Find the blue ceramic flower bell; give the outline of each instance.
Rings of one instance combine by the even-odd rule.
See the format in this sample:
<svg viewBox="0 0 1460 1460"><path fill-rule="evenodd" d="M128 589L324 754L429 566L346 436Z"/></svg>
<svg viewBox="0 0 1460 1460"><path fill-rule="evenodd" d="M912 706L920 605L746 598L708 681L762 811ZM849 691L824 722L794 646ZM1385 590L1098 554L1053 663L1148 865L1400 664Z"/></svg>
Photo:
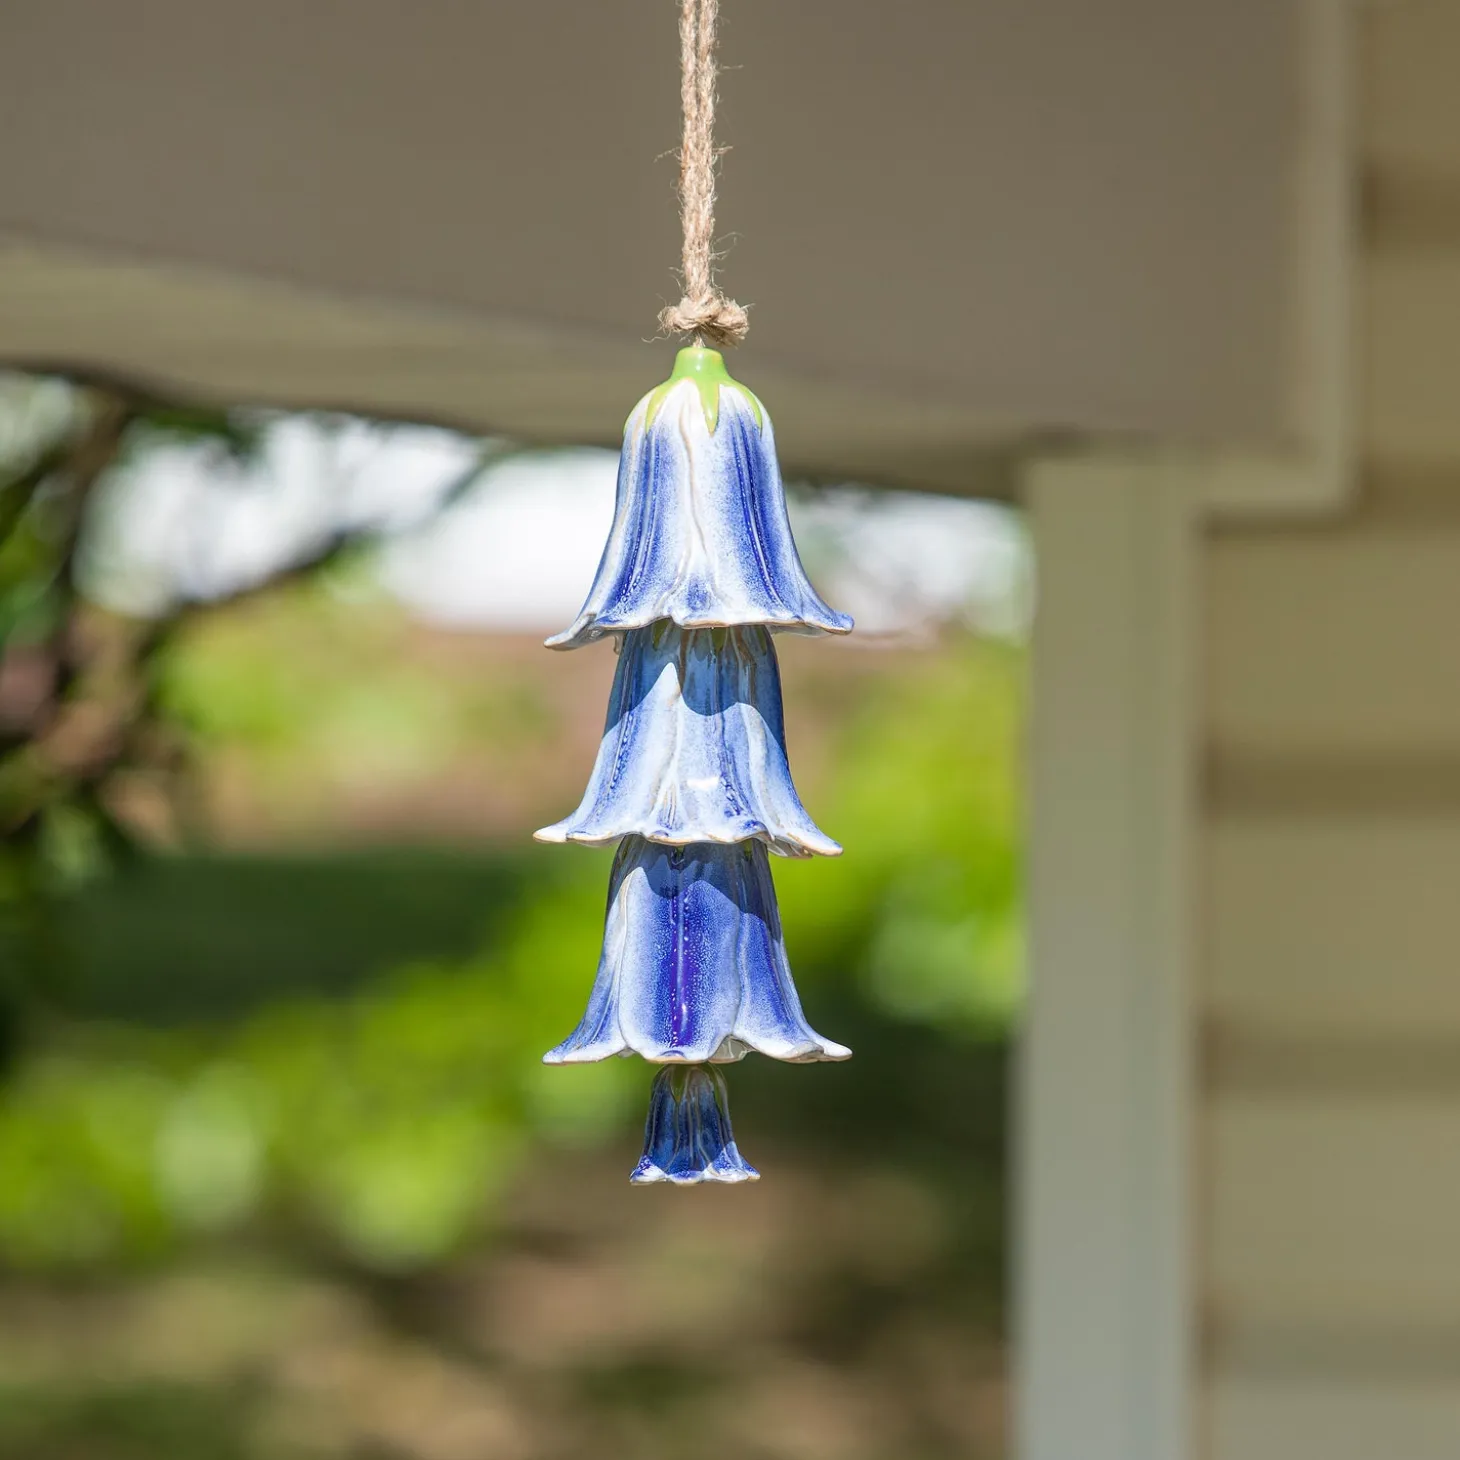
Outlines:
<svg viewBox="0 0 1460 1460"><path fill-rule="evenodd" d="M622 841L613 864L602 956L584 1020L569 1038L545 1056L546 1063L592 1062L613 1055L637 1054L654 1063L734 1062L752 1050L786 1062L848 1059L851 1051L816 1034L805 1021L786 957L766 849L753 839L732 847L700 843L681 848L630 836Z"/></svg>
<svg viewBox="0 0 1460 1460"><path fill-rule="evenodd" d="M653 1083L643 1156L629 1178L635 1184L666 1182L682 1185L710 1182L734 1183L759 1179L759 1173L742 1158L733 1139L725 1080L718 1070L698 1066L661 1068Z"/></svg>
<svg viewBox="0 0 1460 1460"><path fill-rule="evenodd" d="M681 349L671 379L641 399L625 427L613 526L588 597L572 627L547 641L549 648L572 649L608 634L646 628L663 619L685 628L761 625L798 633L850 633L853 620L830 609L813 590L801 565L790 530L771 423L758 400L728 375L721 355L712 349Z"/></svg>
<svg viewBox="0 0 1460 1460"><path fill-rule="evenodd" d="M608 845L628 835L679 846L697 842L734 843L757 837L785 856L838 855L842 848L811 821L797 796L787 764L778 663L768 631L760 626L683 630L662 619L650 627L623 635L604 735L584 800L572 817L536 833L538 840Z"/></svg>
<svg viewBox="0 0 1460 1460"><path fill-rule="evenodd" d="M694 346L680 351L671 378L643 399L626 424L612 531L584 609L570 629L547 643L571 649L610 634L619 636L619 660L603 739L584 800L574 815L538 833L540 840L618 846L611 878L603 950L586 1014L572 1035L544 1057L547 1063L574 1063L632 1054L669 1067L657 1076L637 1182L739 1181L757 1178L733 1145L723 1076L710 1066L739 1060L751 1051L794 1062L846 1059L851 1051L814 1033L804 1018L786 958L768 856L837 855L842 849L807 816L792 783L785 750L780 681L772 632L848 633L852 620L826 607L807 581L791 536L770 421L756 398L729 377L719 352Z"/></svg>

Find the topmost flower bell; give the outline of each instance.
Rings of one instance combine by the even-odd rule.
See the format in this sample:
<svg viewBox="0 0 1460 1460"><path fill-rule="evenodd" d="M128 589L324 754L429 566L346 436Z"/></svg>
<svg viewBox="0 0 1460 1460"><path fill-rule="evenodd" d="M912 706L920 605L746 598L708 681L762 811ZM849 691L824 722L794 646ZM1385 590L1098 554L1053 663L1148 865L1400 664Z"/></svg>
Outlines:
<svg viewBox="0 0 1460 1460"><path fill-rule="evenodd" d="M719 352L692 346L679 351L671 378L641 400L626 424L612 529L587 600L572 627L547 641L548 647L568 649L668 618L683 629L756 625L798 633L848 633L853 620L830 609L814 591L801 565L790 530L771 423L756 397L730 377Z"/></svg>

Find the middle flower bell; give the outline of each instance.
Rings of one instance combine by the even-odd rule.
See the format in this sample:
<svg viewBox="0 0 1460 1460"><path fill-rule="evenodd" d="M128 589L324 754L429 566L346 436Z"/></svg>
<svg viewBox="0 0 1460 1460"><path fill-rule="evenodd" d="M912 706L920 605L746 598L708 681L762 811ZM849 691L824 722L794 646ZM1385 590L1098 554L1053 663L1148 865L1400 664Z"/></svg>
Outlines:
<svg viewBox="0 0 1460 1460"><path fill-rule="evenodd" d="M574 815L536 833L538 840L606 845L630 835L672 845L706 842L726 844L756 838L783 856L838 855L842 848L813 823L796 794L786 757L779 671L770 635L764 627L687 630L664 621L624 635L602 742L584 799Z"/></svg>

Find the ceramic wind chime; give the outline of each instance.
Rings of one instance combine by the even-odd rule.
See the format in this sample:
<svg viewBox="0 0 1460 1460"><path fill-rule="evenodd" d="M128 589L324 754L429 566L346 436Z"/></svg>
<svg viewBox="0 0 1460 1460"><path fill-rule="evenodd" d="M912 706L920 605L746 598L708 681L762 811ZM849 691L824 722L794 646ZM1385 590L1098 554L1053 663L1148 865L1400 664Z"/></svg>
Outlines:
<svg viewBox="0 0 1460 1460"><path fill-rule="evenodd" d="M680 185L685 236L685 298L660 316L666 329L695 337L678 355L672 376L641 400L625 426L613 525L593 584L577 621L547 645L570 650L612 636L619 656L604 734L585 796L572 816L537 833L539 840L617 847L611 873L602 955L586 1012L576 1031L544 1057L550 1065L636 1055L658 1066L636 1183L756 1180L734 1143L721 1067L754 1052L793 1063L845 1059L851 1051L815 1033L804 1017L787 962L769 856L838 855L842 849L813 823L798 798L788 767L774 633L848 633L853 623L820 600L804 573L791 535L770 420L756 396L731 378L715 345L737 344L747 331L744 310L715 290L711 276L715 0L681 0L684 124Z"/></svg>

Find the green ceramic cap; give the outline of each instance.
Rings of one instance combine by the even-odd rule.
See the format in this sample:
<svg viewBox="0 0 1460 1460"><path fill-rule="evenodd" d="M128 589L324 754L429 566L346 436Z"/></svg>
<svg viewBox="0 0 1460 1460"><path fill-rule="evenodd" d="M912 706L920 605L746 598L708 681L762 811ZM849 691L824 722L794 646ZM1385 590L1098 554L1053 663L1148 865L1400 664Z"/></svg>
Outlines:
<svg viewBox="0 0 1460 1460"><path fill-rule="evenodd" d="M646 416L646 427L651 426L660 407L670 391L681 381L688 379L694 382L699 393L707 428L712 435L718 424L720 387L730 385L741 391L750 404L759 428L763 429L763 414L761 405L753 393L730 376L721 353L709 348L691 346L679 350L671 376L651 393Z"/></svg>

